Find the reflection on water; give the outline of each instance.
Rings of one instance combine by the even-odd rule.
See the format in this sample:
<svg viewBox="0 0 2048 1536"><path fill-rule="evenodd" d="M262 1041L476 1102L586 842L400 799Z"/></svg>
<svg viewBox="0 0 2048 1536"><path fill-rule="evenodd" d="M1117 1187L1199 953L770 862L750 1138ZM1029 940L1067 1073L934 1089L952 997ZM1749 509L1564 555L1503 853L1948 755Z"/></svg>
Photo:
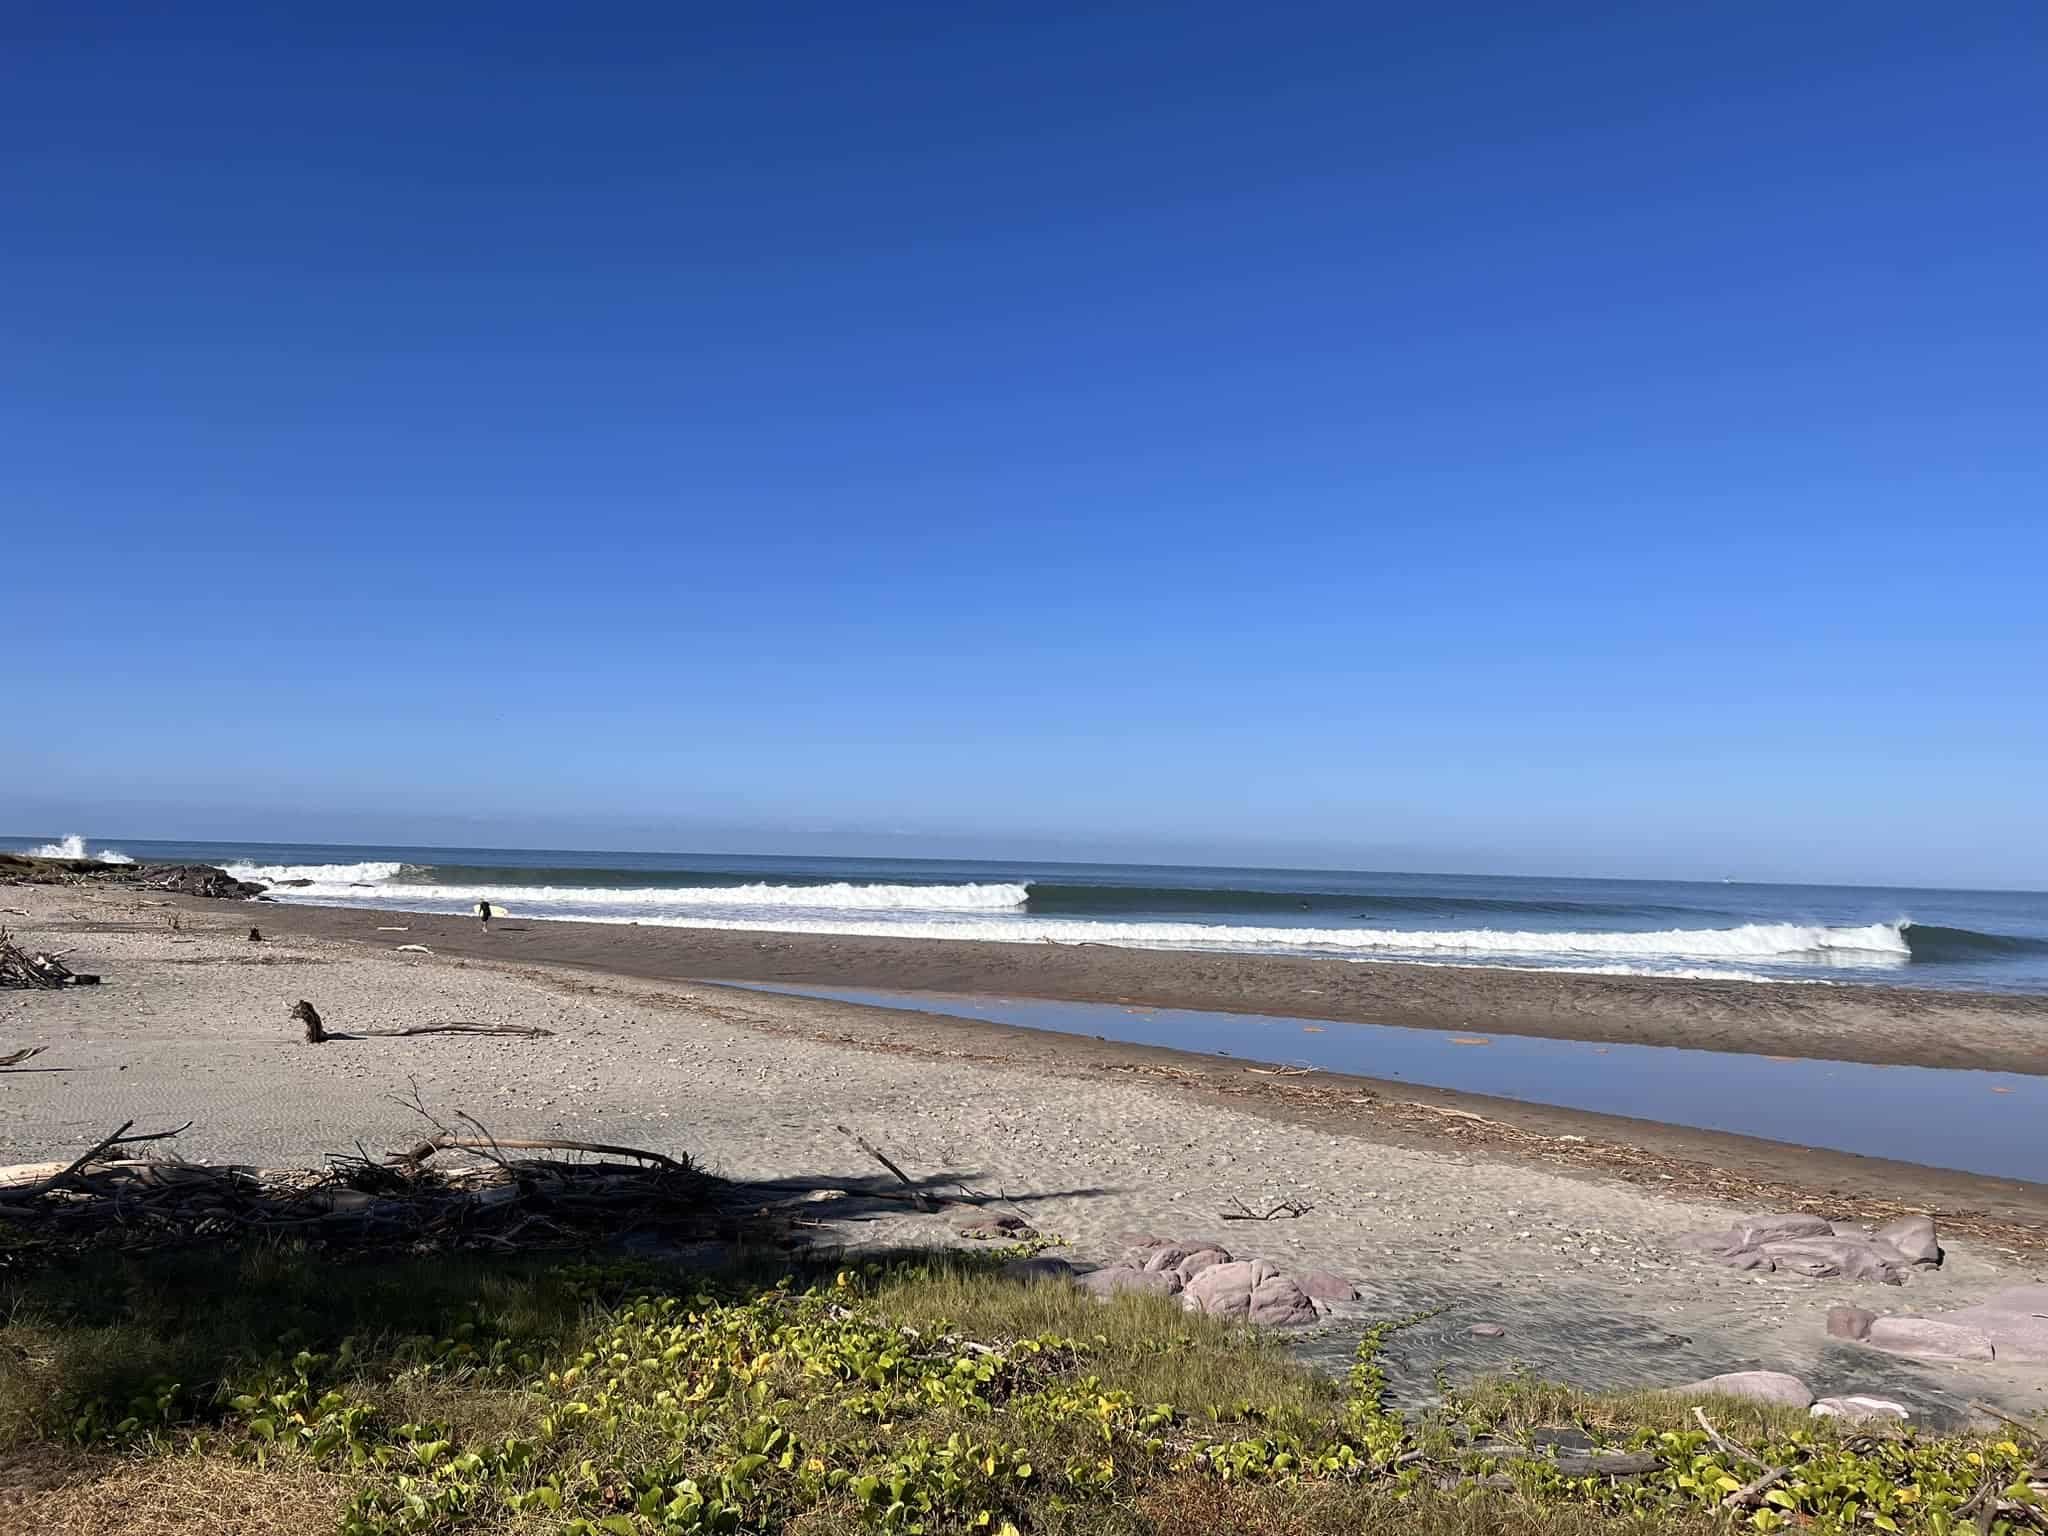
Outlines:
<svg viewBox="0 0 2048 1536"><path fill-rule="evenodd" d="M999 1023L1390 1079L1999 1176L2048 1182L2048 1078L2015 1074L1845 1063L1649 1046L1474 1035L1299 1018L1016 998L755 984L751 989L979 1019Z"/></svg>

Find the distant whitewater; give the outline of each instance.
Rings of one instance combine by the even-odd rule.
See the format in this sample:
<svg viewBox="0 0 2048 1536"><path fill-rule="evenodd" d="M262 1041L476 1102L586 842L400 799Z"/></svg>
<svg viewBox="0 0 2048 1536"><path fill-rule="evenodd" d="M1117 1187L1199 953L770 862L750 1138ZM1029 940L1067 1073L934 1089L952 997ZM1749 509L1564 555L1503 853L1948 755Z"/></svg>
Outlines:
<svg viewBox="0 0 2048 1536"><path fill-rule="evenodd" d="M507 918L916 939L1112 945L1167 950L1336 956L1356 960L1734 980L1883 981L2048 992L2048 898L2022 893L1876 891L1845 888L1121 866L944 864L921 861L562 854L528 851L275 849L224 861L235 876L264 883L277 901L435 913L466 913L486 899ZM183 845L179 857L202 857L202 845Z"/></svg>
<svg viewBox="0 0 2048 1536"><path fill-rule="evenodd" d="M129 855L117 849L106 847L88 853L86 840L79 834L64 835L58 842L46 843L27 850L32 856L55 859L76 860L90 859L109 864L124 864L136 862Z"/></svg>

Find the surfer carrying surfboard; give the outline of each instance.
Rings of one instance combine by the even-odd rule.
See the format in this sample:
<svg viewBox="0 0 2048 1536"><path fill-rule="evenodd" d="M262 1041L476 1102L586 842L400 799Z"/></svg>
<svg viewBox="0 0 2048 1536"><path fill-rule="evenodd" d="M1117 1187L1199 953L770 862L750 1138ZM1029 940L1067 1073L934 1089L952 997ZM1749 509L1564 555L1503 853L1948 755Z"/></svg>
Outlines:
<svg viewBox="0 0 2048 1536"><path fill-rule="evenodd" d="M475 910L478 917L482 931L488 932L491 919L493 915L493 906L486 900L480 900L477 904Z"/></svg>

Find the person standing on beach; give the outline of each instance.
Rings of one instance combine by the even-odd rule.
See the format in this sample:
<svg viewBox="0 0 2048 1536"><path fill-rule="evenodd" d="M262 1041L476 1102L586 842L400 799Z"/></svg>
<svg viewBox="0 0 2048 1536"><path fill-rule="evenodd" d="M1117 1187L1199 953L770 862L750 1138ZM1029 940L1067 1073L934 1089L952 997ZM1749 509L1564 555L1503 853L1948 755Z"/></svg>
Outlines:
<svg viewBox="0 0 2048 1536"><path fill-rule="evenodd" d="M480 922L481 930L487 933L493 913L492 905L486 900L480 900L477 905L476 912Z"/></svg>

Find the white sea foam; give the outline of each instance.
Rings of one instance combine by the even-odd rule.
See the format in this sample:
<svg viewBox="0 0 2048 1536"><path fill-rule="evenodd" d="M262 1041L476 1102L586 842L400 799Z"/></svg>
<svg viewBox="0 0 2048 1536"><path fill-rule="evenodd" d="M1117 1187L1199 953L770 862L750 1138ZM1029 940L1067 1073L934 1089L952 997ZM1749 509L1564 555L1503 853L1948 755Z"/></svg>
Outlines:
<svg viewBox="0 0 2048 1536"><path fill-rule="evenodd" d="M369 862L353 864L293 865L262 865L244 861L226 865L226 872L237 879L275 885L291 882L311 882L303 888L308 896L321 892L349 891L353 888L380 884L394 879L405 866L397 862Z"/></svg>
<svg viewBox="0 0 2048 1536"><path fill-rule="evenodd" d="M1279 927L1218 923L1100 921L1033 917L1025 910L1030 891L1023 884L897 885L893 884L747 885L688 887L564 887L505 884L432 884L394 879L402 865L271 867L241 865L230 870L242 878L268 881L311 880L310 886L276 888L279 899L461 913L480 900L519 917L834 935L1068 944L1093 943L1136 948L1339 955L1586 969L1614 974L1695 974L1704 979L1736 979L1739 965L1817 963L1838 967L1890 967L1908 961L1903 921L1848 927L1794 924L1748 924L1725 928L1625 932Z"/></svg>
<svg viewBox="0 0 2048 1536"><path fill-rule="evenodd" d="M478 901L516 908L528 916L581 916L626 910L631 915L654 916L668 911L792 909L810 911L998 912L1019 909L1027 902L1028 888L1022 884L923 885L839 882L807 885L752 884L694 887L566 887L487 883L441 884L396 879L406 866L393 863L298 866L267 866L244 863L230 866L228 872L239 878L283 887L276 895L312 902L335 898L407 906L430 904L464 908Z"/></svg>
<svg viewBox="0 0 2048 1536"><path fill-rule="evenodd" d="M1096 922L1034 919L864 922L804 918L787 922L681 916L672 918L643 917L640 921L732 929L776 928L829 934L1060 943L1096 943L1130 947L1274 952L1359 953L1393 956L1462 955L1569 961L1581 957L1627 956L1648 959L1826 963L1835 966L1888 966L1905 963L1909 953L1899 924L1876 924L1850 928L1755 924L1733 928L1632 933L1286 928L1217 924Z"/></svg>
<svg viewBox="0 0 2048 1536"><path fill-rule="evenodd" d="M96 852L88 852L85 838L76 834L69 834L57 842L42 845L28 851L34 857L74 860L92 859L109 864L129 864L135 862L130 856L116 849L102 848Z"/></svg>

